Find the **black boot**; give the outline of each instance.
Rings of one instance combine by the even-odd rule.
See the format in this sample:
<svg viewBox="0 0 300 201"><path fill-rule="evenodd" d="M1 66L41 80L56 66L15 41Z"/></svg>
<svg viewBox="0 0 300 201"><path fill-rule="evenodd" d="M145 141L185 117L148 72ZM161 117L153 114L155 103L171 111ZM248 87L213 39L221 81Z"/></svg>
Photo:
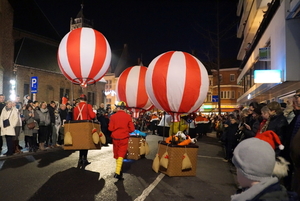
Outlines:
<svg viewBox="0 0 300 201"><path fill-rule="evenodd" d="M78 161L77 168L81 168L81 167L83 164L83 160L80 158Z"/></svg>
<svg viewBox="0 0 300 201"><path fill-rule="evenodd" d="M121 170L120 175L116 173L115 172L114 178L117 178L119 180L124 180L122 171Z"/></svg>

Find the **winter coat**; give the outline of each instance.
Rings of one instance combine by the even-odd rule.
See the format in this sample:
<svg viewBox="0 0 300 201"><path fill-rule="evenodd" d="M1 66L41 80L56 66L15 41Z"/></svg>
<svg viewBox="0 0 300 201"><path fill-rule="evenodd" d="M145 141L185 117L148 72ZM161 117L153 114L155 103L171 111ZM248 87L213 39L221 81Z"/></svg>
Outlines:
<svg viewBox="0 0 300 201"><path fill-rule="evenodd" d="M26 110L23 111L23 113L25 120L26 123L24 127L24 135L27 136L33 136L33 130L35 129L29 129L27 126L27 124L34 122L35 122L34 117L30 116L29 114L35 111L31 110L33 111L30 111L26 109Z"/></svg>
<svg viewBox="0 0 300 201"><path fill-rule="evenodd" d="M114 139L122 139L129 138L129 133L133 132L135 129L132 119L129 114L127 114L124 110L120 110L118 111L110 117L109 127L108 128L112 133L111 137Z"/></svg>
<svg viewBox="0 0 300 201"><path fill-rule="evenodd" d="M258 117L258 119L254 119L251 121L254 121L251 127L251 130L248 130L248 129L244 127L243 131L244 133L244 138L243 140L248 138L255 137L255 136L259 129L261 121L263 120L262 117Z"/></svg>
<svg viewBox="0 0 300 201"><path fill-rule="evenodd" d="M1 114L0 118L1 136L7 135L11 136L15 136L15 129L13 129L17 126L19 119L19 113L18 115L17 110L13 109L7 110L6 107L4 107ZM10 126L9 126L5 128L3 126L3 120L8 119L9 117Z"/></svg>
<svg viewBox="0 0 300 201"><path fill-rule="evenodd" d="M286 140L286 134L288 123L286 118L283 113L270 117L270 121L268 126L266 130L271 130L275 132L279 137L282 143L285 144Z"/></svg>
<svg viewBox="0 0 300 201"><path fill-rule="evenodd" d="M36 110L36 111L38 114L39 119L38 123L39 121L39 126L49 126L51 122L50 119L50 115L48 109L43 109L41 108L40 110Z"/></svg>
<svg viewBox="0 0 300 201"><path fill-rule="evenodd" d="M288 196L287 190L282 186L279 183L277 178L273 177L270 178L265 180L258 183L247 189L243 192L242 193L231 196L231 201L264 201L268 200L277 201L288 201L290 200Z"/></svg>
<svg viewBox="0 0 300 201"><path fill-rule="evenodd" d="M21 117L20 110L15 107L13 107L14 111L15 109L18 115L18 121L16 126L20 126L21 128L22 124L22 120Z"/></svg>

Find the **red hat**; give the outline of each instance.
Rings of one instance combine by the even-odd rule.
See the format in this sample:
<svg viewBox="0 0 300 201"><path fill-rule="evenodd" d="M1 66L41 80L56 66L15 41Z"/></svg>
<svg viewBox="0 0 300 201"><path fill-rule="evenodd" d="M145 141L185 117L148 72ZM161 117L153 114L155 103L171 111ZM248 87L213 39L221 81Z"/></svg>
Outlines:
<svg viewBox="0 0 300 201"><path fill-rule="evenodd" d="M81 94L79 98L82 100L86 101L87 99L86 95L85 94Z"/></svg>
<svg viewBox="0 0 300 201"><path fill-rule="evenodd" d="M274 149L278 146L279 149L282 150L284 149L284 146L282 144L280 139L276 133L270 130L266 131L262 133L257 134L255 137L265 141L269 143L272 147Z"/></svg>

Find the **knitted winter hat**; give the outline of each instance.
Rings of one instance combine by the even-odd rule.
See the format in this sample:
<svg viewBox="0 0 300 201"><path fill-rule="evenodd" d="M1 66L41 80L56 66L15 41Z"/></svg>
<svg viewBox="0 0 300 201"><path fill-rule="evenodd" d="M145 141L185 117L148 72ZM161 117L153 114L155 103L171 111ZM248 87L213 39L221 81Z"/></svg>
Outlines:
<svg viewBox="0 0 300 201"><path fill-rule="evenodd" d="M243 175L247 178L253 181L261 181L272 176L275 164L275 153L274 149L270 145L270 144L263 140L256 138L251 138L244 140L238 144L234 151L234 155L232 161L236 168L238 168Z"/></svg>
<svg viewBox="0 0 300 201"><path fill-rule="evenodd" d="M257 134L255 137L265 141L269 143L272 147L274 149L278 146L279 149L282 150L284 149L284 147L281 142L280 139L276 133L270 130L268 130L262 133Z"/></svg>

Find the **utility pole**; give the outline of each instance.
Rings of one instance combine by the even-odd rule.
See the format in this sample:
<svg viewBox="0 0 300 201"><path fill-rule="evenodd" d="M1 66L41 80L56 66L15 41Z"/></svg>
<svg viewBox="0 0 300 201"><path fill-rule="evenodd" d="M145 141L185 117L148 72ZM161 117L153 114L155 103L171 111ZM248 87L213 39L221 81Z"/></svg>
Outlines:
<svg viewBox="0 0 300 201"><path fill-rule="evenodd" d="M220 80L220 32L219 28L220 24L219 19L219 0L217 2L217 77L218 75L217 79L218 93L218 112L220 116L221 113L221 97Z"/></svg>

